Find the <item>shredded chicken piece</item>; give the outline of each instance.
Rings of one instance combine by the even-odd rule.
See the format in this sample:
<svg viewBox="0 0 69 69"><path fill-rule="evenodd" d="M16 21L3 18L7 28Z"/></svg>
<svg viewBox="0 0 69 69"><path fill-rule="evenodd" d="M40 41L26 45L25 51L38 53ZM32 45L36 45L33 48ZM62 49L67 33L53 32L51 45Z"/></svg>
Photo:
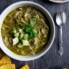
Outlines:
<svg viewBox="0 0 69 69"><path fill-rule="evenodd" d="M22 23L27 23L22 17L21 20Z"/></svg>
<svg viewBox="0 0 69 69"><path fill-rule="evenodd" d="M39 39L41 37L41 33L39 29L38 36Z"/></svg>
<svg viewBox="0 0 69 69"><path fill-rule="evenodd" d="M44 34L45 33L44 28L40 28L41 33Z"/></svg>
<svg viewBox="0 0 69 69"><path fill-rule="evenodd" d="M36 44L37 45L39 40L37 36L35 39L34 37L34 44Z"/></svg>
<svg viewBox="0 0 69 69"><path fill-rule="evenodd" d="M22 10L24 9L20 7L19 10L23 11Z"/></svg>
<svg viewBox="0 0 69 69"><path fill-rule="evenodd" d="M18 15L22 14L23 16L23 11L18 11L15 15L15 19Z"/></svg>
<svg viewBox="0 0 69 69"><path fill-rule="evenodd" d="M4 41L7 47L9 44L8 37L6 36L5 35L5 40Z"/></svg>
<svg viewBox="0 0 69 69"><path fill-rule="evenodd" d="M31 19L31 14L30 13L26 13L24 16L25 20L28 21Z"/></svg>
<svg viewBox="0 0 69 69"><path fill-rule="evenodd" d="M32 16L35 17L37 19L39 19L39 15L34 15L36 16Z"/></svg>
<svg viewBox="0 0 69 69"><path fill-rule="evenodd" d="M45 23L44 19L41 18L41 22L44 23Z"/></svg>
<svg viewBox="0 0 69 69"><path fill-rule="evenodd" d="M30 50L32 50L34 49L30 46L29 45Z"/></svg>

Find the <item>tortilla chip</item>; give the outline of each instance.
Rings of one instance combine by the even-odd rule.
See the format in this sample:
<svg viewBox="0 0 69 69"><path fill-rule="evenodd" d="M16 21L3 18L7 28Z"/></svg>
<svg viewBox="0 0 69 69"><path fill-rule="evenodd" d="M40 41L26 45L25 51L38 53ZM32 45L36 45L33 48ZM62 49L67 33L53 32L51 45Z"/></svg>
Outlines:
<svg viewBox="0 0 69 69"><path fill-rule="evenodd" d="M29 67L26 63L26 65L20 68L21 69L29 69Z"/></svg>
<svg viewBox="0 0 69 69"><path fill-rule="evenodd" d="M6 64L11 64L11 59L7 56L5 55L0 61L0 66Z"/></svg>
<svg viewBox="0 0 69 69"><path fill-rule="evenodd" d="M5 55L0 48L0 59Z"/></svg>
<svg viewBox="0 0 69 69"><path fill-rule="evenodd" d="M15 66L15 64L4 64L6 65L2 65L0 68L1 69L16 69Z"/></svg>

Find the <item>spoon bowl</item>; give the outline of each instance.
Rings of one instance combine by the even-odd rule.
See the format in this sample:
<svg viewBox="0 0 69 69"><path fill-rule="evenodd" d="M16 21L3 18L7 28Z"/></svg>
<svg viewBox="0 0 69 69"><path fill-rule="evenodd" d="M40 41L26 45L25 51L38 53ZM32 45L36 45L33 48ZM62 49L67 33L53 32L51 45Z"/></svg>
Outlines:
<svg viewBox="0 0 69 69"><path fill-rule="evenodd" d="M57 13L56 20L57 25L60 26L61 26L66 23L66 15L64 11L60 11L62 12Z"/></svg>

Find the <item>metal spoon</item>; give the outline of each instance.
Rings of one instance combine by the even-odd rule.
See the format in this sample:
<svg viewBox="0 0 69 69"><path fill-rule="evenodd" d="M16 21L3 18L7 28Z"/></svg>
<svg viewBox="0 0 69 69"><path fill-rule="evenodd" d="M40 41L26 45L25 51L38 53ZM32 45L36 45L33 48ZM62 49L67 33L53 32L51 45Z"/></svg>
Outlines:
<svg viewBox="0 0 69 69"><path fill-rule="evenodd" d="M61 57L64 51L63 49L63 45L62 34L62 27L66 22L66 15L64 11L60 11L62 12L57 13L56 18L56 22L59 27L59 48L58 52Z"/></svg>

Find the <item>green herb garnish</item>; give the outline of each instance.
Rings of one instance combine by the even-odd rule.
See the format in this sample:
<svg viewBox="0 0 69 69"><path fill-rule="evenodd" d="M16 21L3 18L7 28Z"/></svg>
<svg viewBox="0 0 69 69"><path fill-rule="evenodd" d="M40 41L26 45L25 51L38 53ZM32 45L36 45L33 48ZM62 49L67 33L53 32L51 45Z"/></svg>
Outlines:
<svg viewBox="0 0 69 69"><path fill-rule="evenodd" d="M33 26L35 25L36 21L35 17L34 19L33 17L30 21L30 25Z"/></svg>

